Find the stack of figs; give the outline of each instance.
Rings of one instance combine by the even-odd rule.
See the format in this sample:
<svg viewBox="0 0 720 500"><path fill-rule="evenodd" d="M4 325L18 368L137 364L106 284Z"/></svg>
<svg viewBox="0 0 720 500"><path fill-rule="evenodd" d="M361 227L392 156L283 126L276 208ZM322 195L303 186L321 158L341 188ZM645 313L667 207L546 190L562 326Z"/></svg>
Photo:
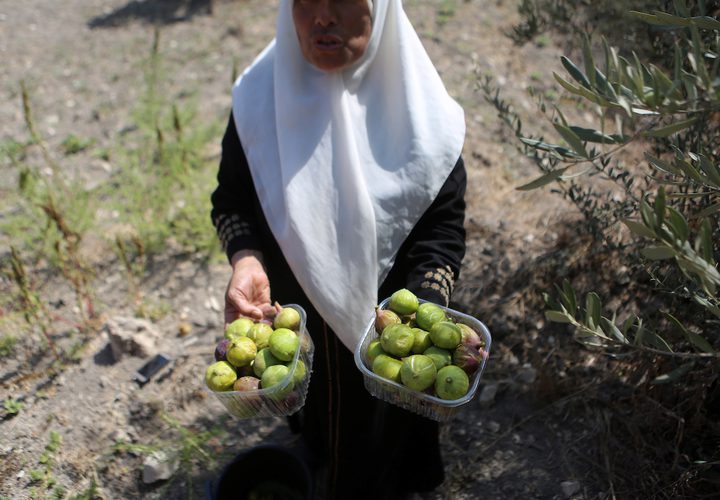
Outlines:
<svg viewBox="0 0 720 500"><path fill-rule="evenodd" d="M376 307L374 327L378 337L371 341L363 354L364 362L376 375L403 385L411 389L445 400L456 400L466 395L470 386L470 379L487 357L484 339L471 327L455 320L440 306L431 302L420 302L416 295L405 288L392 293L384 308Z"/></svg>
<svg viewBox="0 0 720 500"><path fill-rule="evenodd" d="M215 362L208 366L205 373L205 384L214 392L226 392L233 391L246 392L278 386L286 381L301 343L299 332L301 325L301 315L295 308L276 305L278 312L272 320L255 321L249 318L242 317L227 325L224 331L224 337L216 346L214 354ZM290 382L277 388L284 394L288 393L308 375L304 362L298 358Z"/></svg>

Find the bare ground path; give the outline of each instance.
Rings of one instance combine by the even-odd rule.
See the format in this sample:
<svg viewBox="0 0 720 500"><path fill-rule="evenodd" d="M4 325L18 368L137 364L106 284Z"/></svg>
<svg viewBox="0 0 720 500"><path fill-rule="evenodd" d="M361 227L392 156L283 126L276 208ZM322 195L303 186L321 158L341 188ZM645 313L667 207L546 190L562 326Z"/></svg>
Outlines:
<svg viewBox="0 0 720 500"><path fill-rule="evenodd" d="M448 475L445 485L427 498L594 498L606 488L591 471L600 467L579 454L577 448L596 432L598 422L577 421L564 405L583 397L582 392L556 397L552 379L566 372L533 354L534 344L553 350L568 349L566 340L542 337L542 313L529 307L537 297L529 267L550 257L559 237L552 223L563 208L556 199L542 192L520 193L513 189L535 173L518 154L476 86L478 75L491 75L527 116L536 114L524 90L533 82L550 81L550 72L558 67L559 50L551 45L516 47L507 35L517 18L517 2L473 0L407 0L404 6L450 90L466 110L468 133L464 152L469 173L468 206L468 254L456 295L457 305L487 323L497 338L484 385L497 388L497 395L482 404L478 398L442 429ZM204 482L218 470L197 471L176 481L144 485L141 453L112 451L118 440L144 445L176 438L179 425L198 433L222 425L231 430L233 439L213 442L219 466L240 450L264 441L290 442L292 438L282 419L240 422L228 418L219 403L206 397L198 378L208 360L222 321L220 306L228 275L226 265L188 256L170 256L157 262L142 286L148 295L171 304L169 315L157 326L161 334L160 348L177 355L171 373L139 389L129 378L143 361L132 356L110 363L106 332L100 330L79 362L52 380L7 380L15 365L3 365L0 399L20 398L24 405L18 416L0 421L0 494L13 499L31 498L32 474L53 430L63 437L53 475L73 495L86 490L94 477L106 498L185 498L202 495ZM169 95L180 100L193 93L203 119L225 121L229 107L229 91L233 69L245 67L273 36L276 1L261 0L22 0L0 0L0 50L1 64L0 139L27 139L20 94L20 81L27 87L36 128L53 150L70 134L94 139L96 148L110 148L120 135L131 132L133 109L143 94L143 64L151 50L154 27L160 27L160 47ZM94 259L100 273L97 288L107 318L130 315L123 276L99 242ZM94 186L106 179L116 166L88 152L58 159L64 171ZM0 189L12 189L18 173L6 168L0 179ZM178 326L190 323L191 335L178 337ZM11 284L3 281L3 294Z"/></svg>

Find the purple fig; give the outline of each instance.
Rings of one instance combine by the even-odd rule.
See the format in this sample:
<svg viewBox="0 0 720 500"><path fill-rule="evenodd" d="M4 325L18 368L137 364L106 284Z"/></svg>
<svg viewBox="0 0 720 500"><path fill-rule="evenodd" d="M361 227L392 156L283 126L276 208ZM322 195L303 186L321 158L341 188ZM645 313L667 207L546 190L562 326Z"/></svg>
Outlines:
<svg viewBox="0 0 720 500"><path fill-rule="evenodd" d="M384 329L388 326L394 324L401 324L401 318L394 312L388 309L381 309L378 307L376 307L375 331L380 335Z"/></svg>
<svg viewBox="0 0 720 500"><path fill-rule="evenodd" d="M245 376L253 376L254 372L252 364L251 364L240 367L236 367L236 370L238 378Z"/></svg>
<svg viewBox="0 0 720 500"><path fill-rule="evenodd" d="M485 346L485 343L483 339L474 329L467 325L461 323L457 323L457 325L460 329L462 334L462 343L469 346L479 349Z"/></svg>
<svg viewBox="0 0 720 500"><path fill-rule="evenodd" d="M300 402L300 393L296 390L292 390L294 391L289 392L282 401L283 406L288 409L296 408Z"/></svg>
<svg viewBox="0 0 720 500"><path fill-rule="evenodd" d="M217 345L214 352L214 357L216 361L227 361L226 355L229 348L232 342L229 339L225 338L220 340Z"/></svg>
<svg viewBox="0 0 720 500"><path fill-rule="evenodd" d="M482 353L478 349L466 344L461 344L453 351L453 360L452 364L462 368L468 375L472 375L478 368L484 357Z"/></svg>
<svg viewBox="0 0 720 500"><path fill-rule="evenodd" d="M260 380L256 377L250 376L242 376L235 381L233 385L233 390L236 391L246 392L249 391L255 391L259 389Z"/></svg>

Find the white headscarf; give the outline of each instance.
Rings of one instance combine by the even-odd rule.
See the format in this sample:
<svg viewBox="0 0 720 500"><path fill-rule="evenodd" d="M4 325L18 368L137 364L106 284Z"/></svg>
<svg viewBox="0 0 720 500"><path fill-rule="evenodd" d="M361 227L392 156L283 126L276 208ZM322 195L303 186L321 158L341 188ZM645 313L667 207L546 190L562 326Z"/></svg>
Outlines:
<svg viewBox="0 0 720 500"><path fill-rule="evenodd" d="M462 150L465 131L464 112L449 95L398 0L374 0L371 40L364 54L353 66L340 72L322 72L310 64L301 53L292 17L292 0L281 0L275 38L233 86L233 111L236 125L266 219L293 273L315 308L348 348L354 350L378 303L377 290L394 262L397 251L422 214L428 208L452 170Z"/></svg>

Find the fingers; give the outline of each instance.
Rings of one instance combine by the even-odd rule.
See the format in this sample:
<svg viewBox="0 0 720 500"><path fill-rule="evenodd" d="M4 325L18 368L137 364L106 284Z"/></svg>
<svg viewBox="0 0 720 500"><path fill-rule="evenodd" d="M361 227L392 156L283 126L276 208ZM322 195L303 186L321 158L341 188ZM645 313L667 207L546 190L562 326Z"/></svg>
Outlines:
<svg viewBox="0 0 720 500"><path fill-rule="evenodd" d="M262 268L255 266L249 268L242 266L236 266L234 270L227 288L225 298L225 323L227 324L242 316L258 321L275 315L275 309L270 303L270 288L267 276Z"/></svg>
<svg viewBox="0 0 720 500"><path fill-rule="evenodd" d="M248 317L254 320L259 320L263 318L264 314L262 308L250 302L244 294L235 289L231 289L226 293L225 312L225 318L226 324L229 320L231 322L240 317Z"/></svg>

